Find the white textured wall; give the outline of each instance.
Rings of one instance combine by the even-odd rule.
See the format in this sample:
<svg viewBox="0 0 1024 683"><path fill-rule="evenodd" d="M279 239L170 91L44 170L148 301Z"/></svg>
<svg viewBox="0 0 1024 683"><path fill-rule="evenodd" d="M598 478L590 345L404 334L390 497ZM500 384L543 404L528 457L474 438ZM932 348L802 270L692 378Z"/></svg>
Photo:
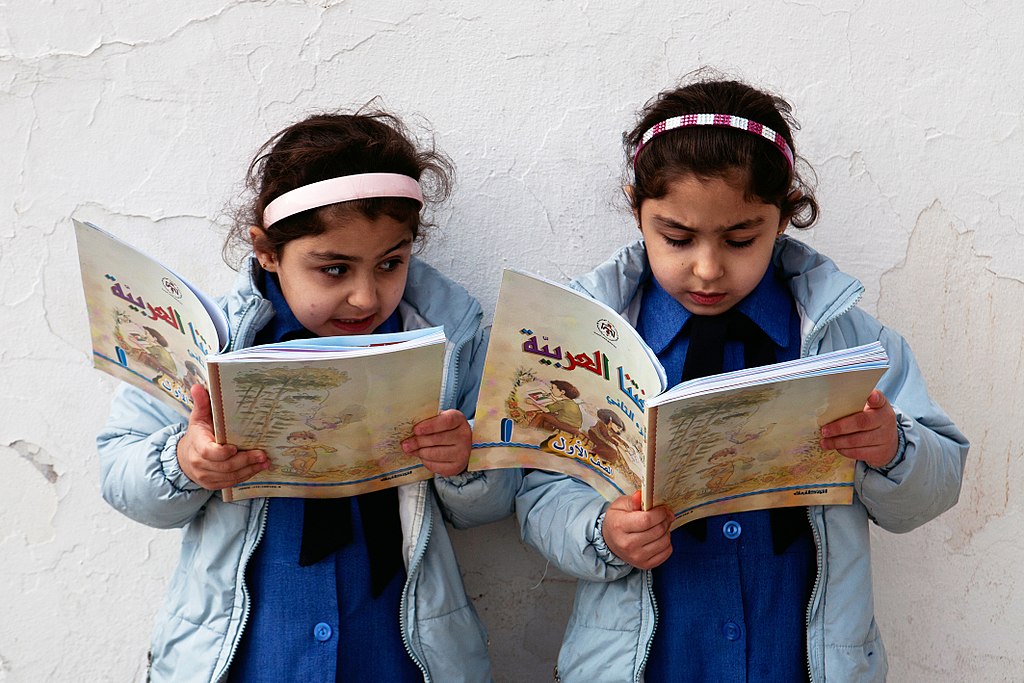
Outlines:
<svg viewBox="0 0 1024 683"><path fill-rule="evenodd" d="M714 64L789 96L803 125L797 146L819 171L823 219L806 238L866 283L865 305L909 336L937 396L973 441L961 505L931 524L904 536L875 533L876 602L896 681L1020 681L1024 667L1024 542L1020 541L1023 436L1024 240L1021 171L1024 167L1023 11L1014 0L962 2L666 2L662 0L493 3L379 0L0 1L0 681L127 681L141 673L152 614L176 556L178 533L146 529L118 515L100 500L93 437L103 420L114 383L92 368L69 215L90 219L143 246L214 293L226 287L233 275L219 260L223 206L233 198L249 155L272 132L312 109L357 105L377 95L400 114L423 114L459 167L459 186L426 257L469 287L491 309L501 266L515 264L558 279L586 271L635 233L620 200L620 135L644 100L699 64ZM501 523L457 536L471 591L491 630L494 661L501 681L548 680L573 587L520 544L511 523Z"/></svg>

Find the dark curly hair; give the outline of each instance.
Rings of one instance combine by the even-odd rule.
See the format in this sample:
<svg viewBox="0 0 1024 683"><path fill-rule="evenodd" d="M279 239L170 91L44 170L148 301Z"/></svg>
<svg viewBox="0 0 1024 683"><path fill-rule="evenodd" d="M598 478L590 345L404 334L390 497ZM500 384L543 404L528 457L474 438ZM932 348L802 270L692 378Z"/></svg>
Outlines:
<svg viewBox="0 0 1024 683"><path fill-rule="evenodd" d="M793 169L774 144L748 132L725 127L702 126L670 130L653 138L635 155L644 133L658 123L677 116L702 113L727 114L748 119L769 127L783 136L796 155L792 131L799 128L789 102L736 80L722 80L715 71L701 70L692 75L693 82L661 93L646 103L634 128L623 135L627 160L633 170L630 200L633 210L637 212L644 200L664 197L668 193L670 182L690 174L702 178L724 178L739 170L745 175L745 196L779 207L783 216L796 228L810 227L817 219L819 211L812 184L806 182L799 170L802 165L814 178L814 172L801 157L795 155Z"/></svg>
<svg viewBox="0 0 1024 683"><path fill-rule="evenodd" d="M263 144L250 164L246 177L246 187L252 199L238 210L224 246L224 260L236 266L252 247L249 236L251 225L263 229L267 243L261 246L279 254L284 245L299 237L321 234L334 222L355 211L373 221L384 215L409 226L414 239L421 239L421 229L431 225L422 218L419 203L412 199L400 197L365 198L307 210L276 222L269 229L264 226L263 212L270 202L293 189L326 179L364 173L383 172L407 175L419 181L427 204L441 202L450 195L454 168L449 158L432 145L419 149L397 116L377 108L365 107L353 113L317 113L280 131Z"/></svg>

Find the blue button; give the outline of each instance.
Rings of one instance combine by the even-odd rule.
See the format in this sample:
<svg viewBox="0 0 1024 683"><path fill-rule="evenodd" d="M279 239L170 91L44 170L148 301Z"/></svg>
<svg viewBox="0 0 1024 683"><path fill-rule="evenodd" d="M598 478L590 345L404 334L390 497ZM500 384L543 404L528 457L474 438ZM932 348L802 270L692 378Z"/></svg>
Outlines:
<svg viewBox="0 0 1024 683"><path fill-rule="evenodd" d="M736 641L742 636L742 628L734 622L728 620L723 626L722 631L725 638L731 641Z"/></svg>
<svg viewBox="0 0 1024 683"><path fill-rule="evenodd" d="M729 520L724 523L723 528L723 534L727 539L734 540L738 538L742 533L742 529L740 523L733 520Z"/></svg>
<svg viewBox="0 0 1024 683"><path fill-rule="evenodd" d="M330 639L333 631L330 625L324 622L320 622L314 626L313 631L314 638L318 641L323 642Z"/></svg>

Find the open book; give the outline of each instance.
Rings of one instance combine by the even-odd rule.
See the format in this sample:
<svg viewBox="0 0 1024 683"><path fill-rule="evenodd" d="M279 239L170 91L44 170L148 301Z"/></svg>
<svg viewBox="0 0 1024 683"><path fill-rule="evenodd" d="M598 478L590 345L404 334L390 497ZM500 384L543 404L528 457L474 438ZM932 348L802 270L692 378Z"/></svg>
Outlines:
<svg viewBox="0 0 1024 683"><path fill-rule="evenodd" d="M83 284L90 323L94 366L145 391L187 417L193 408L189 388L197 382L210 390L216 440L245 449L264 449L272 467L222 494L226 500L263 496L330 497L353 495L432 477L418 458L405 455L400 446L417 422L438 414L446 346L442 327L390 334L318 338L260 346L219 354L228 345L228 324L219 306L202 292L152 258L93 225L74 220Z"/></svg>
<svg viewBox="0 0 1024 683"><path fill-rule="evenodd" d="M888 365L884 350L878 343L808 358L692 380L666 390L666 375L656 357L626 320L607 306L567 287L517 271L504 271L476 412L471 470L510 467L529 467L565 473L588 483L609 500L641 489L645 509L665 503L675 514L675 526L697 518L746 510L802 505L851 503L855 461L819 447L820 425L859 411Z"/></svg>
<svg viewBox="0 0 1024 683"><path fill-rule="evenodd" d="M216 441L235 445L242 449L263 449L272 466L223 493L226 501L260 496L337 497L363 493L433 477L418 457L405 455L400 442L412 435L413 425L438 413L445 353L444 328L437 327L400 333L319 338L259 346L207 357Z"/></svg>

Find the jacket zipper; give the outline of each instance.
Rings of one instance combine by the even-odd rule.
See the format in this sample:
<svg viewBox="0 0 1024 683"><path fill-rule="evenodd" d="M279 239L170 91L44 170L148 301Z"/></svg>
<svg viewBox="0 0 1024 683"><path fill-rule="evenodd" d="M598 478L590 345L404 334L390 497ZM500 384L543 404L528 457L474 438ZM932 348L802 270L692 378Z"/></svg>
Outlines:
<svg viewBox="0 0 1024 683"><path fill-rule="evenodd" d="M450 397L446 396L450 388L454 383L452 379L458 376L457 371L463 349L473 338L475 331L471 331L467 334L463 331L472 326L466 322L474 317L472 310L461 320L456 328L454 337L464 337L452 351L443 379L441 395L443 400L442 409L446 406L457 408L458 395Z"/></svg>
<svg viewBox="0 0 1024 683"><path fill-rule="evenodd" d="M809 633L810 629L812 607L820 589L823 561L822 540L814 521L809 506L806 510L809 524L811 528L816 550L816 572L811 594L805 613L805 632ZM808 675L808 679L810 683L814 683L815 677L811 661L810 641L808 639L806 647L806 659Z"/></svg>
<svg viewBox="0 0 1024 683"><path fill-rule="evenodd" d="M643 570L643 579L653 610L654 619L650 636L648 639L642 660L634 675L634 683L640 683L641 677L645 669L646 665L653 642L653 637L657 628L659 613L653 590L653 574L651 570Z"/></svg>
<svg viewBox="0 0 1024 683"><path fill-rule="evenodd" d="M421 562L423 553L415 553L414 562L408 569L406 583L403 589L399 610L400 630L404 647L410 658L422 672L424 679L424 683L430 683L431 679L426 667L414 652L408 640L407 631L407 609L409 588ZM426 528L422 546L425 550L429 542L432 531L433 521L433 516L429 509L429 501L424 501L424 510L425 516L429 515L429 519L425 520ZM426 490L424 495L429 495L429 485L425 485Z"/></svg>
<svg viewBox="0 0 1024 683"><path fill-rule="evenodd" d="M815 524L810 507L806 509L809 524L811 528L816 550L816 572L811 594L805 613L805 633L809 634L811 623L811 615L814 603L821 588L821 580L824 555L822 548L822 538ZM816 343L823 330L832 322L849 312L862 297L862 292L858 292L847 301L841 309L818 324L809 332L802 345L800 357L808 357L812 342ZM808 637L806 645L806 660L809 682L814 683L815 677L811 659L810 642Z"/></svg>
<svg viewBox="0 0 1024 683"><path fill-rule="evenodd" d="M250 596L245 581L245 574L248 563L263 537L267 524L267 518L269 514L269 506L263 498L264 509L259 512L261 518L255 541L247 553L242 559L239 567L243 604L243 614L233 640L228 658L221 674L212 680L219 682L226 680L231 665L236 654L250 614ZM235 331L249 330L251 326L251 318L257 314L262 307L259 300L248 304L239 316L239 322ZM255 334L247 334L243 345L239 343L243 341L240 334L231 334L226 352L233 351L251 345Z"/></svg>
<svg viewBox="0 0 1024 683"><path fill-rule="evenodd" d="M240 568L242 594L244 607L242 617L232 643L231 650L222 674L213 680L219 682L225 680L235 656L250 615L250 595L244 578L248 563L263 537L267 524L267 518L269 514L269 506L264 498L264 510L261 515L261 521L254 544L242 561Z"/></svg>

